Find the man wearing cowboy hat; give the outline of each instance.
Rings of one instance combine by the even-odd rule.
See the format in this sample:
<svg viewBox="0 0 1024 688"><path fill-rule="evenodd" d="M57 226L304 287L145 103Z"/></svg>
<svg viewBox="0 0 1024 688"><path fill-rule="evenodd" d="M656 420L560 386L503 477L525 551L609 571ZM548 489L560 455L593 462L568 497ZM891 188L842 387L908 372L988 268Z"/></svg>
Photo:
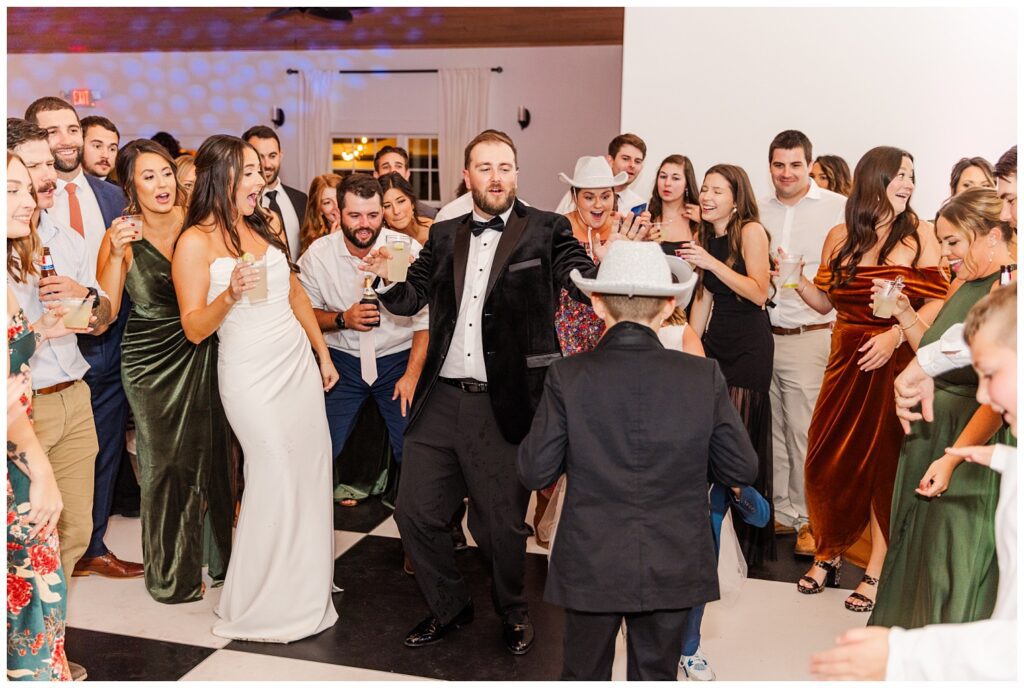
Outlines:
<svg viewBox="0 0 1024 688"><path fill-rule="evenodd" d="M676 306L688 303L697 277L682 259L664 256L657 243L617 242L612 245L595 279L586 279L575 269L570 276L579 289L591 297L594 309L609 327L595 350L563 359L550 367L530 432L520 445L517 464L520 478L528 489L544 488L565 472L567 491L548 569L544 601L565 607L563 680L610 680L616 635L624 616L628 628L628 680L675 680L679 645L690 607L718 599L717 561L708 514L708 477L724 485L747 485L757 476L757 458L743 424L730 399L724 377L715 361L664 349L655 331Z"/></svg>

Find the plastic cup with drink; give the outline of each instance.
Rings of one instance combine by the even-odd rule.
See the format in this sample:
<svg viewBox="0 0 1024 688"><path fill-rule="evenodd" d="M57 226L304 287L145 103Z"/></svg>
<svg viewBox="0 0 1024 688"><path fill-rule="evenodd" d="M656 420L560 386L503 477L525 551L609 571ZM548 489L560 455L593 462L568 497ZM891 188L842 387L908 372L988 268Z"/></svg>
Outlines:
<svg viewBox="0 0 1024 688"><path fill-rule="evenodd" d="M61 306L64 311L62 318L64 326L69 329L85 329L89 327L89 323L92 313L94 299L91 295L84 297L72 297L59 299Z"/></svg>
<svg viewBox="0 0 1024 688"><path fill-rule="evenodd" d="M884 280L880 290L873 294L873 303L872 312L874 317L886 319L893 317L896 306L900 295L904 287L902 277L898 277L894 280Z"/></svg>
<svg viewBox="0 0 1024 688"><path fill-rule="evenodd" d="M389 236L387 239L387 247L390 253L390 257L387 264L388 276L388 280L392 282L406 282L409 263L411 241L407 237Z"/></svg>
<svg viewBox="0 0 1024 688"><path fill-rule="evenodd" d="M244 264L257 270L258 281L252 289L244 292L242 297L251 303L261 302L266 300L268 295L266 253L258 259L252 254L247 252L239 259L239 264Z"/></svg>
<svg viewBox="0 0 1024 688"><path fill-rule="evenodd" d="M132 229L131 241L139 241L142 237L143 221L143 217L140 213L136 215L123 215L116 218L116 221L128 223L128 228Z"/></svg>
<svg viewBox="0 0 1024 688"><path fill-rule="evenodd" d="M787 255L781 260L780 267L780 275L783 288L796 288L800 285L801 269L801 265L803 258L803 254L795 254L791 255Z"/></svg>

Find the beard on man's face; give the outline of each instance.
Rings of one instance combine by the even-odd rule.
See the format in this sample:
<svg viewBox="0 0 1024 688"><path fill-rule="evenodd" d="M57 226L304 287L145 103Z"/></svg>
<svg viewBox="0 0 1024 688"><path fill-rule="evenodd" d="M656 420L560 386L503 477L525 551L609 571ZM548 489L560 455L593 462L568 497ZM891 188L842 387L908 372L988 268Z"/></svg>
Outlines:
<svg viewBox="0 0 1024 688"><path fill-rule="evenodd" d="M516 188L513 184L499 199L493 199L487 188L479 190L475 188L471 190L472 198L476 207L488 214L493 216L500 215L510 208L514 203L516 199Z"/></svg>
<svg viewBox="0 0 1024 688"><path fill-rule="evenodd" d="M354 245L360 249L364 249L373 245L381 232L382 224L379 224L376 228L372 227L350 227L343 220L341 224L341 229L345 237ZM357 234L368 232L370 233L368 240L365 236L361 239L357 238Z"/></svg>
<svg viewBox="0 0 1024 688"><path fill-rule="evenodd" d="M69 173L75 171L81 165L83 154L83 147L78 147L74 158L70 163L65 161L59 156L55 150L53 151L54 161L54 166L57 171L65 173Z"/></svg>

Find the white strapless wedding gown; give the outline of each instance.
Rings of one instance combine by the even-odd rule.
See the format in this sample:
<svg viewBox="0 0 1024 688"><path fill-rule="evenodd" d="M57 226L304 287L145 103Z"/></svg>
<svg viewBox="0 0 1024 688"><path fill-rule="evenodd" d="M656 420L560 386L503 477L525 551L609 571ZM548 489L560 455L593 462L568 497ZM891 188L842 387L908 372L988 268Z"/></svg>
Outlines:
<svg viewBox="0 0 1024 688"><path fill-rule="evenodd" d="M333 603L333 513L331 445L320 373L307 338L289 305L289 270L282 252L267 248L268 300L250 305L244 298L235 304L219 328L219 392L229 421L244 451L244 492L229 564L213 630L214 635L233 639L287 643L318 633L332 626L338 619ZM211 264L208 303L227 288L236 259L219 257Z"/></svg>

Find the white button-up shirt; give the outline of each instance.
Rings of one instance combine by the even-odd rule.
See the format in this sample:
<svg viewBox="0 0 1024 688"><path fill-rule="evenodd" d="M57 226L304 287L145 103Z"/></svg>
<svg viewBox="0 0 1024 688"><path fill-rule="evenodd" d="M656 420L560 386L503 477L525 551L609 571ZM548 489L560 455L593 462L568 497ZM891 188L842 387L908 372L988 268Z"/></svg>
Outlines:
<svg viewBox="0 0 1024 688"><path fill-rule="evenodd" d="M71 181L77 185L76 194L81 210L84 233L88 253L87 256L94 278L96 273L99 249L107 228L97 199L82 168L80 166L78 176ZM68 182L58 179L57 186L54 196L54 206L48 211L58 223L70 228L70 210L68 194L66 189Z"/></svg>
<svg viewBox="0 0 1024 688"><path fill-rule="evenodd" d="M771 234L771 249L774 254L779 246L789 255L803 254L805 263L804 274L812 281L818 269L825 240L829 231L835 226L844 222L846 197L828 190L822 189L812 179L807 193L794 205L783 204L774 195L762 200L759 207L761 221ZM835 318L835 310L823 315L806 305L793 288L783 289L780 276L773 279L776 290L774 297L775 307L768 309L772 326L790 328L832 322Z"/></svg>
<svg viewBox="0 0 1024 688"><path fill-rule="evenodd" d="M37 232L42 245L48 247L58 275L69 277L83 286L96 288L101 295L106 296L99 288L95 275L95 263L88 263L86 246L82 237L73 229L59 224L44 211L40 216ZM81 379L90 366L78 349L77 335L72 334L60 338L47 340L38 347L30 362L33 389L38 389L65 382ZM8 282L13 291L29 322L36 322L45 312L39 297L38 287L39 275L30 275L24 283L19 283L9 277Z"/></svg>
<svg viewBox="0 0 1024 688"><path fill-rule="evenodd" d="M299 279L310 299L313 308L328 311L343 312L361 300L365 277L372 274L357 269L362 260L350 253L341 230L315 240L299 260ZM380 311L380 326L374 329L374 347L377 358L411 349L413 332L428 329L428 307L424 308L413 317L397 316L382 307ZM346 329L323 333L328 346L356 357L360 354L359 331ZM387 236L398 236L408 239L407 235L383 227L373 246L374 250L387 245ZM410 238L412 255L417 257L422 246Z"/></svg>
<svg viewBox="0 0 1024 688"><path fill-rule="evenodd" d="M487 382L482 337L482 318L487 285L496 249L503 233L493 229L486 229L478 236L471 235L464 285L460 307L448 352L439 374L447 378L470 378L483 382ZM511 207L500 216L506 224L512 212ZM486 221L474 211L473 220Z"/></svg>
<svg viewBox="0 0 1024 688"><path fill-rule="evenodd" d="M269 210L270 206L270 199L265 195L269 192L276 191L275 199L281 211L289 252L293 261L297 261L299 257L301 216L299 217L279 177L274 188L266 187L262 191L261 203L263 207Z"/></svg>

